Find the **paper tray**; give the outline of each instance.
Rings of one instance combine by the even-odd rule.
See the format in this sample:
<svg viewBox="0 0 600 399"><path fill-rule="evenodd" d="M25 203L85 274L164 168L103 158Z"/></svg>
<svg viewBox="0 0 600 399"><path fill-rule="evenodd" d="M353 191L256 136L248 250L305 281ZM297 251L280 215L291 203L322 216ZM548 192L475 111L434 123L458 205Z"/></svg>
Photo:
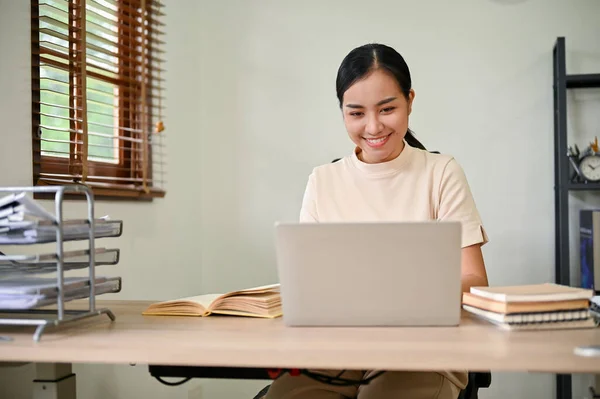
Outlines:
<svg viewBox="0 0 600 399"><path fill-rule="evenodd" d="M38 255L0 255L0 279L17 275L48 273L57 271L57 255L53 253ZM63 271L87 268L90 261L89 250L65 251L63 257ZM120 254L120 249L115 249L97 248L95 251L95 266L110 265L115 265L119 262Z"/></svg>
<svg viewBox="0 0 600 399"><path fill-rule="evenodd" d="M0 234L0 245L20 245L46 243L56 242L56 234L57 226L51 223L42 222L27 222L31 224L23 228L13 229L10 224L6 226L10 230ZM63 241L72 241L85 240L89 239L89 226L86 220L72 220L63 223ZM95 238L120 237L122 233L123 221L119 220L97 220L95 223Z"/></svg>
<svg viewBox="0 0 600 399"><path fill-rule="evenodd" d="M0 295L0 313L4 311L18 311L33 309L45 306L53 305L57 304L58 299L55 295L39 294L34 294L12 295ZM121 291L121 277L112 277L95 284L95 294L96 296L108 293L117 293ZM67 302L79 299L89 298L90 290L89 285L67 291L64 295L64 301Z"/></svg>

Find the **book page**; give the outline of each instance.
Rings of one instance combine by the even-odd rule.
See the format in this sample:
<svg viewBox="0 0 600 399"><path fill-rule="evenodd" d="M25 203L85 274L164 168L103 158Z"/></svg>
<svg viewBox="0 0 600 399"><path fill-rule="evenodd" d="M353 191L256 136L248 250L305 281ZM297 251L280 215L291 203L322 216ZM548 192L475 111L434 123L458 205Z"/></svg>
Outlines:
<svg viewBox="0 0 600 399"><path fill-rule="evenodd" d="M211 312L224 314L222 312L239 312L260 317L271 316L275 316L281 314L281 299L279 293L275 292L260 292L262 293L242 294L229 297L225 296L217 299L212 305Z"/></svg>
<svg viewBox="0 0 600 399"><path fill-rule="evenodd" d="M204 309L208 309L215 300L221 296L221 294L205 294L203 295L195 296L182 298L178 299L161 302L161 305L166 304L178 304L188 302L194 303L199 305L203 307Z"/></svg>
<svg viewBox="0 0 600 399"><path fill-rule="evenodd" d="M244 289L236 291L232 291L221 296L224 297L228 297L240 295L251 295L264 293L269 292L277 292L278 294L280 288L280 284L270 284L272 285L267 285Z"/></svg>
<svg viewBox="0 0 600 399"><path fill-rule="evenodd" d="M143 315L154 315L175 316L179 315L186 316L206 316L209 314L208 309L214 300L220 296L219 294L209 294L203 295L182 298L154 303L142 312Z"/></svg>
<svg viewBox="0 0 600 399"><path fill-rule="evenodd" d="M281 310L276 310L272 312L257 313L240 311L226 310L216 310L211 313L222 315L236 316L249 317L257 318L274 319L282 316Z"/></svg>

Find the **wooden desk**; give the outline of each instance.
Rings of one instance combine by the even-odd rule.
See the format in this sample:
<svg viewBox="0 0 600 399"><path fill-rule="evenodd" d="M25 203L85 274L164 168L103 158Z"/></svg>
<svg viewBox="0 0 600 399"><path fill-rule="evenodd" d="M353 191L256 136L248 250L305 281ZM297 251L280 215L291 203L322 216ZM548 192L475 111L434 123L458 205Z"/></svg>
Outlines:
<svg viewBox="0 0 600 399"><path fill-rule="evenodd" d="M579 357L573 353L575 346L600 344L600 329L552 331L507 332L465 314L460 327L450 328L287 328L280 319L270 320L211 316L206 318L141 316L141 311L147 306L148 302L114 301L98 301L98 306L111 308L117 317L114 323L105 316L81 321L59 329L49 328L38 343L32 341L32 328L0 326L0 335L12 336L14 341L0 342L0 362L15 362L146 364L245 367L343 369L425 370L518 371L561 373L600 373L600 358Z"/></svg>

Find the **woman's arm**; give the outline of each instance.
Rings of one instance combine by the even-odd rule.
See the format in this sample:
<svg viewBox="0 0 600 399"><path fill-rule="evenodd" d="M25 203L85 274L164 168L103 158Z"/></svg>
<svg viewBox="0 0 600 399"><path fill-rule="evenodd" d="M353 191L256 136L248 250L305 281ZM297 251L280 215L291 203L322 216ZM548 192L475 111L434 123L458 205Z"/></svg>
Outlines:
<svg viewBox="0 0 600 399"><path fill-rule="evenodd" d="M488 286L488 281L484 261L480 244L470 245L462 249L461 272L462 292L468 292L472 286Z"/></svg>
<svg viewBox="0 0 600 399"><path fill-rule="evenodd" d="M488 281L481 246L489 241L485 231L464 171L455 159L451 159L446 165L441 179L439 195L440 200L437 218L442 221L460 221L462 225L462 236L461 241L462 251L461 272L462 292L468 292L472 286L488 286Z"/></svg>

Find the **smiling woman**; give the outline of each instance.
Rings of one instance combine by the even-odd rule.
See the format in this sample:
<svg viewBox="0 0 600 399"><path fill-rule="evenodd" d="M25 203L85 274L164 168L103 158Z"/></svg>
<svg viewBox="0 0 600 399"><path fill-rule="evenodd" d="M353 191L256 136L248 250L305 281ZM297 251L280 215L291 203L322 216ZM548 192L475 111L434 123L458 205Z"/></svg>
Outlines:
<svg viewBox="0 0 600 399"><path fill-rule="evenodd" d="M414 96L413 90L405 97L391 75L378 68L362 80L352 85L345 93L343 107L345 125L351 139L361 150L359 157L363 162L374 163L389 161L397 157L403 149L403 141L408 129L408 117L410 113Z"/></svg>
<svg viewBox="0 0 600 399"><path fill-rule="evenodd" d="M309 176L300 212L301 222L420 221L459 221L462 226L462 251L461 271L462 291L468 291L472 285L487 285L487 277L481 248L488 240L463 170L453 156L428 152L408 128L415 95L408 66L401 55L389 46L378 44L368 44L352 50L344 59L339 69L336 84L339 103L348 136L355 145L355 151L338 161L316 167ZM344 371L334 370L325 372L332 376L342 376L360 383L347 386L333 386L303 376L291 377L285 375L276 380L267 393L267 398L299 399L304 398L352 398L365 399L407 397L415 399L436 397L440 399L456 399L467 384L468 373L463 371L413 372L387 372L381 375L374 371ZM365 264L365 269L377 274L377 264ZM375 375L379 376L367 385L359 384Z"/></svg>
<svg viewBox="0 0 600 399"><path fill-rule="evenodd" d="M361 129L375 132L386 127L395 131L397 153L389 155L390 160L399 154L399 147L405 139L411 146L424 150L425 148L415 137L408 127L408 118L412 110L412 105L415 95L412 85L412 81L409 69L403 57L391 47L377 44L371 44L356 48L347 55L339 68L336 83L336 91L340 107L344 113L344 119L347 131L354 142L361 147L353 135ZM366 122L371 122L371 126L366 126ZM387 147L393 147L393 142Z"/></svg>

